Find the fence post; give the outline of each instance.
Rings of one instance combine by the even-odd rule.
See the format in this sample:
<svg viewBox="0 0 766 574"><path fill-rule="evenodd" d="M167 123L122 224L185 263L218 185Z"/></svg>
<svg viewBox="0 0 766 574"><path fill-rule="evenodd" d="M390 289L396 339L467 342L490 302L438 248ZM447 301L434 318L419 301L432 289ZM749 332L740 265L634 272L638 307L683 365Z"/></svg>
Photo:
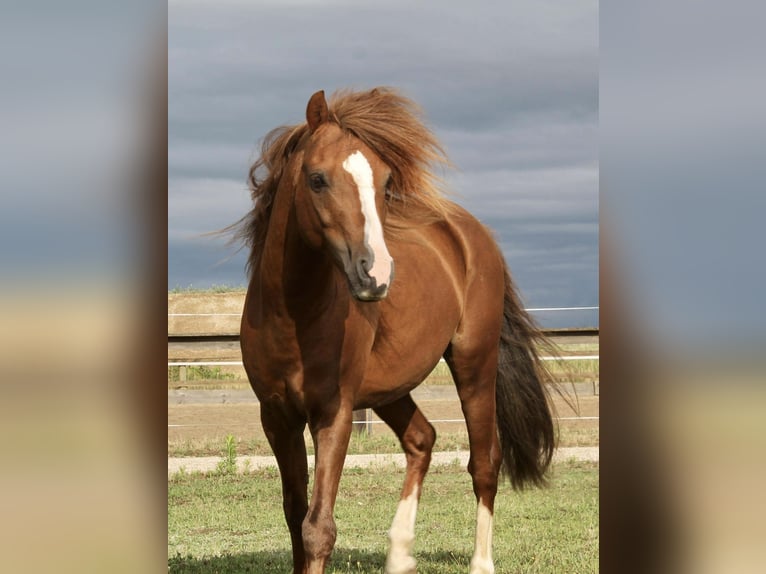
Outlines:
<svg viewBox="0 0 766 574"><path fill-rule="evenodd" d="M355 434L363 434L368 437L371 434L370 409L361 409L353 411L353 419L354 423L352 429Z"/></svg>
<svg viewBox="0 0 766 574"><path fill-rule="evenodd" d="M183 365L179 367L179 381L184 383L187 379L187 369L185 365Z"/></svg>

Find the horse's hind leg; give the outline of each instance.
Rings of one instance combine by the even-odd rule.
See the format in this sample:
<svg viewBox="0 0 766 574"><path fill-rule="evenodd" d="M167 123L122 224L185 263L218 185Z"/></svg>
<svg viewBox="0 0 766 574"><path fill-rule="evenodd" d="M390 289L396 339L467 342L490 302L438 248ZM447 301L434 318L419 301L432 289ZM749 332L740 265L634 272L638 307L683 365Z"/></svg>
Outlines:
<svg viewBox="0 0 766 574"><path fill-rule="evenodd" d="M308 507L307 495L308 473L305 442L303 434L306 422L297 417L291 419L279 408L274 408L263 402L261 409L261 420L268 440L275 455L280 471L283 494L283 508L291 539L294 569L294 574L302 574L305 570L306 559L302 537L302 523L306 515Z"/></svg>
<svg viewBox="0 0 766 574"><path fill-rule="evenodd" d="M396 434L406 455L407 466L405 479L396 513L389 534L391 543L386 563L386 574L416 574L416 562L412 554L416 513L422 489L423 480L430 463L432 450L436 436L434 428L427 420L409 395L390 404L373 410L388 424Z"/></svg>
<svg viewBox="0 0 766 574"><path fill-rule="evenodd" d="M469 435L470 455L468 470L471 475L477 503L477 514L475 548L470 567L470 574L491 574L495 571L492 556L492 537L494 502L498 485L498 479L501 462L501 453L496 428L495 381L497 370L497 345L482 349L472 346L452 344L447 350L445 357L456 384Z"/></svg>

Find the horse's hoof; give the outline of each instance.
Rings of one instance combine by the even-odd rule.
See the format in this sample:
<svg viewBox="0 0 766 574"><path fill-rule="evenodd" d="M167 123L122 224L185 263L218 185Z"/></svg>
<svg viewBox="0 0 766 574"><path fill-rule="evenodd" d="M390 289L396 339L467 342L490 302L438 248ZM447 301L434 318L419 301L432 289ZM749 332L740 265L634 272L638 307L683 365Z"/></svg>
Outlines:
<svg viewBox="0 0 766 574"><path fill-rule="evenodd" d="M408 556L397 559L396 561L388 560L386 565L385 574L417 574L416 561L412 556Z"/></svg>
<svg viewBox="0 0 766 574"><path fill-rule="evenodd" d="M493 562L490 560L478 559L474 558L471 562L470 567L469 574L494 574L495 571Z"/></svg>

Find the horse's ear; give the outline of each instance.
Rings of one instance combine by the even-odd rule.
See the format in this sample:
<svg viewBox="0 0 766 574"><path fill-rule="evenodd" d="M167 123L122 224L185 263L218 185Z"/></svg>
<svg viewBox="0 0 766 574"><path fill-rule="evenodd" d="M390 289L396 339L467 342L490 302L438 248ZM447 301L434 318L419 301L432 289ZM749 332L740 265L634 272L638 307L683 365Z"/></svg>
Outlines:
<svg viewBox="0 0 766 574"><path fill-rule="evenodd" d="M310 132L312 133L323 123L327 121L329 116L327 104L325 98L324 91L320 90L312 95L308 103L306 113L306 117Z"/></svg>

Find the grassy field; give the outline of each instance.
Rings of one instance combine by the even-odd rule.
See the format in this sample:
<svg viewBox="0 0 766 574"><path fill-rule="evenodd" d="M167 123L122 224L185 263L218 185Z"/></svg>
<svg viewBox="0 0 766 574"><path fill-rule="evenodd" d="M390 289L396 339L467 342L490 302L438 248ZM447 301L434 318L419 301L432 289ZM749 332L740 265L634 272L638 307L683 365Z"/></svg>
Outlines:
<svg viewBox="0 0 766 574"><path fill-rule="evenodd" d="M171 440L168 444L168 457L221 456L226 435L222 430L222 433L210 434L202 437ZM348 449L348 454L380 454L401 452L401 447L395 435L386 429L374 435L353 434ZM559 429L559 447L599 446L599 434L598 421L560 423ZM261 432L254 436L243 437L234 434L237 455L272 455L271 448ZM465 429L451 432L438 432L435 448L438 451L448 451L469 450L468 435ZM314 454L313 442L307 432L305 437L308 454ZM256 431L260 431L258 419L254 418Z"/></svg>
<svg viewBox="0 0 766 574"><path fill-rule="evenodd" d="M245 474L179 474L168 480L168 572L192 574L234 573L281 574L291 570L289 539L282 514L280 483L276 470L264 470ZM555 465L551 488L515 493L505 484L498 494L495 516L495 560L497 573L598 572L598 464L569 462ZM346 469L342 478L336 512L338 536L329 573L383 573L388 531L403 478L403 470L391 469ZM458 466L434 467L427 476L416 527L415 555L419 574L466 574L471 556L474 531L475 503L469 475Z"/></svg>
<svg viewBox="0 0 766 574"><path fill-rule="evenodd" d="M177 285L173 288L168 290L168 294L182 294L186 293L191 294L218 293L244 293L248 290L246 285L237 285L217 284L207 288L198 288L190 285L185 287Z"/></svg>
<svg viewBox="0 0 766 574"><path fill-rule="evenodd" d="M168 369L168 389L180 388L201 390L228 389L246 389L250 388L243 369L237 367L191 366L185 367L185 380L181 382L180 367L171 365ZM599 361L590 359L572 361L548 361L547 367L558 382L586 382L598 380ZM423 384L437 385L453 385L454 383L448 368L445 363L440 363L427 378ZM598 346L582 344L578 345L572 344L561 350L562 355L589 355L598 353ZM583 349L574 349L577 345Z"/></svg>

